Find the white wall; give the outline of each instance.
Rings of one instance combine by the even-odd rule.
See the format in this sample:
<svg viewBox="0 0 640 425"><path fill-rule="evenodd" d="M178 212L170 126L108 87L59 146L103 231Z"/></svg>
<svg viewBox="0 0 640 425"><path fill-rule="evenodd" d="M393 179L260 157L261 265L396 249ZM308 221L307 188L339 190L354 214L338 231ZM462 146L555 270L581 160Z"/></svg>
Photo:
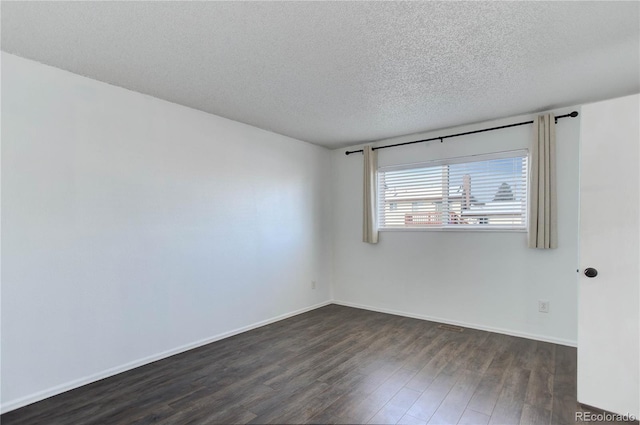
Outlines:
<svg viewBox="0 0 640 425"><path fill-rule="evenodd" d="M361 243L362 154L347 155L343 153L356 147L333 151L334 241L334 299L339 303L462 325L572 345L576 343L577 311L576 272L577 264L578 170L579 118L568 118L558 121L557 134L559 217L559 248L555 250L537 250L527 248L526 233L489 232L395 231L381 232L378 245ZM443 143L433 142L383 150L379 151L379 166L425 161L442 158L527 148L532 136L532 125L450 139ZM502 120L382 141L378 145L413 140L529 120L534 116L522 116ZM538 312L538 300L550 300L550 312L546 314ZM556 115L567 113L574 109L555 110Z"/></svg>
<svg viewBox="0 0 640 425"><path fill-rule="evenodd" d="M325 149L2 53L2 407L4 411L252 325L330 300L329 184L330 152ZM311 280L317 281L317 290L311 290Z"/></svg>

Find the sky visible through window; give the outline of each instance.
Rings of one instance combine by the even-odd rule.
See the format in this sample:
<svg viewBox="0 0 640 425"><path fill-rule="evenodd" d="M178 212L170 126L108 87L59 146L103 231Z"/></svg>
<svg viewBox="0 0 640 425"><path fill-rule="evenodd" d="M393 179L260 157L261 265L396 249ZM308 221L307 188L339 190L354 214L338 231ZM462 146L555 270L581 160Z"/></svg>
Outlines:
<svg viewBox="0 0 640 425"><path fill-rule="evenodd" d="M476 193L471 184L471 195L475 196L478 202L491 202L503 183L507 184L513 189L522 189L522 171L526 157L509 158L479 161L447 165L427 167L410 170L404 170L397 172L405 178L410 178L417 184L423 184L425 188L430 187L442 187L442 179L443 172L448 166L449 184L449 192L451 196L462 192L464 175L469 175L473 179L480 179L490 173L495 183L495 190L487 192L486 190ZM388 172L385 189L402 189L406 186L406 182L396 182L393 176L395 172Z"/></svg>

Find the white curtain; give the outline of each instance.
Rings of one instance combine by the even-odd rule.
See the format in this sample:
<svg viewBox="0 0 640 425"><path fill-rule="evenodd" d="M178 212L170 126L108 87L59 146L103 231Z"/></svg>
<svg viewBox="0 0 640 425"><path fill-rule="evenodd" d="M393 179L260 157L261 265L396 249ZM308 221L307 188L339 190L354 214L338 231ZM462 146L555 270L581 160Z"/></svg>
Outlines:
<svg viewBox="0 0 640 425"><path fill-rule="evenodd" d="M555 118L553 114L538 115L534 120L534 137L531 152L531 169L529 219L529 247L543 249L557 248L557 206L556 183L556 153Z"/></svg>
<svg viewBox="0 0 640 425"><path fill-rule="evenodd" d="M363 193L363 242L374 244L378 243L377 214L376 202L377 196L377 152L373 150L370 145L363 148L364 158Z"/></svg>

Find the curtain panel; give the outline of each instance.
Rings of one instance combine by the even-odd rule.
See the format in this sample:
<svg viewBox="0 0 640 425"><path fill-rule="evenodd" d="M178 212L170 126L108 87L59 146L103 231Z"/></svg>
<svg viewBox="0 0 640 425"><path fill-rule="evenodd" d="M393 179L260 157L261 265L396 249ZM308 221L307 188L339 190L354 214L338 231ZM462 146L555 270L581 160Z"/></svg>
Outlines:
<svg viewBox="0 0 640 425"><path fill-rule="evenodd" d="M378 243L377 212L377 152L373 150L370 145L363 148L364 159L363 192L363 242L373 244Z"/></svg>
<svg viewBox="0 0 640 425"><path fill-rule="evenodd" d="M557 237L557 205L556 182L556 152L555 119L554 114L545 114L534 118L534 135L531 152L531 173L529 203L529 233L528 244L530 248L547 249L557 248L558 244Z"/></svg>

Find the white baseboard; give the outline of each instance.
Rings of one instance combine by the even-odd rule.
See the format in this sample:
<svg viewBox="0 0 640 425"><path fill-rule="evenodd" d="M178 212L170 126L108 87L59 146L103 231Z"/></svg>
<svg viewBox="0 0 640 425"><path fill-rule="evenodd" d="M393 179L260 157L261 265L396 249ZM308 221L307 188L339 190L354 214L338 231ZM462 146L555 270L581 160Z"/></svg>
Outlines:
<svg viewBox="0 0 640 425"><path fill-rule="evenodd" d="M343 301L333 300L333 304L362 309L383 313L442 323L480 330L503 334L562 345L573 347L577 347L577 341L558 338L506 329L502 328L498 328L442 318L432 316L409 313L395 310L376 307Z"/></svg>
<svg viewBox="0 0 640 425"><path fill-rule="evenodd" d="M79 387L156 361L196 348L257 328L282 320L319 308L331 304L331 301L326 301L318 304L287 313L240 328L210 337L156 354L121 365L47 389L38 392L24 397L3 403L0 407L0 413L5 413Z"/></svg>

